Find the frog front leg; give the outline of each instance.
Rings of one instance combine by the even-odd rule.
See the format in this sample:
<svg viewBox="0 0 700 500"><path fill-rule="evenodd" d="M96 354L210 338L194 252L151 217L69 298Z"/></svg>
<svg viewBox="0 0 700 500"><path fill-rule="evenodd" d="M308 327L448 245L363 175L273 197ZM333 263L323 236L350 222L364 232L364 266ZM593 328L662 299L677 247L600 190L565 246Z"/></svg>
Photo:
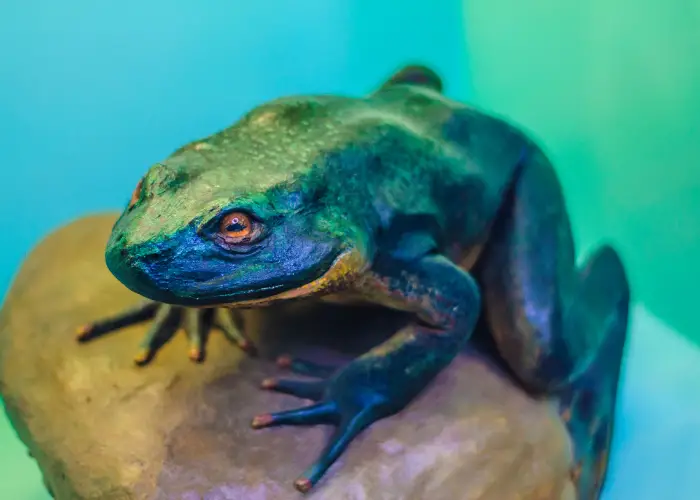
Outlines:
<svg viewBox="0 0 700 500"><path fill-rule="evenodd" d="M304 381L282 380L266 381L264 387L316 401L313 405L295 410L257 416L251 424L255 428L283 425L311 425L329 423L338 427L318 459L295 483L296 489L305 492L312 488L356 436L373 422L402 410L444 368L451 362L473 332L480 310L480 294L476 283L470 275L443 256L429 255L412 260L381 259L357 285L365 295L383 305L414 313L415 320L399 331L391 338L337 371L326 380Z"/></svg>

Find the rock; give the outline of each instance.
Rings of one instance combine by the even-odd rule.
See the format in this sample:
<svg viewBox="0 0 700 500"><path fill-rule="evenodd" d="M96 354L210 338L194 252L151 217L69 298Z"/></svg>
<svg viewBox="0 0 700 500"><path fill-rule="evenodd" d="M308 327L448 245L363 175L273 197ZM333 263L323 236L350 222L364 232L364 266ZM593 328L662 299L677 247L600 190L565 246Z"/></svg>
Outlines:
<svg viewBox="0 0 700 500"><path fill-rule="evenodd" d="M11 421L43 472L45 481L57 499L251 499L300 499L292 484L322 449L329 428L279 428L255 431L248 425L255 414L296 407L304 401L258 389L262 379L280 372L271 359L283 349L302 351L316 345L317 351L345 359L386 335L396 317L382 310L368 309L362 313L338 306L311 314L306 304L269 311L246 311L245 328L261 350L259 358L249 358L215 331L210 335L205 363L195 364L187 358L186 338L178 333L149 366L138 368L131 361L146 325L137 325L84 345L73 340L76 326L124 308L138 299L111 276L103 263L103 249L115 216L102 215L81 219L47 237L28 257L8 294L0 316L0 386ZM459 356L418 399L399 415L380 421L360 436L308 497L312 499L450 499L487 500L574 499L567 473L571 463L571 443L563 425L549 404L528 398L482 354L470 350ZM361 321L365 336L357 335L357 321Z"/></svg>

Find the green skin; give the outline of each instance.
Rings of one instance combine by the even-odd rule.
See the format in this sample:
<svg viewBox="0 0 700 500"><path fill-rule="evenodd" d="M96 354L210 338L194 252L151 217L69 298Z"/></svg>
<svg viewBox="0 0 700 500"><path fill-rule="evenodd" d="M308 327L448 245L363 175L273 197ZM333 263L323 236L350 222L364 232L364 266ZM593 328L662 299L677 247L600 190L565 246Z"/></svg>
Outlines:
<svg viewBox="0 0 700 500"><path fill-rule="evenodd" d="M539 147L512 124L445 97L439 77L427 68L411 65L398 72L375 92L365 97L305 96L279 99L256 108L231 127L181 148L160 164L153 166L139 185L130 204L115 225L105 254L108 267L125 286L150 300L145 305L81 330L83 339L146 317L156 317L139 359L145 362L153 356L157 334L174 314L184 315L195 360L201 353L201 316L206 314L243 348L251 348L223 308L256 307L307 296L322 301L366 301L413 314L416 319L388 341L336 371L295 360L292 366L320 376L316 381L269 380L264 387L317 401L309 407L255 417L252 426L336 424L337 430L316 462L294 483L302 493L313 487L356 435L375 421L402 410L456 356L474 332L481 315L500 356L520 384L532 393L555 398L573 438L576 464L572 474L581 499L597 499L607 470L618 378L626 334L630 293L623 265L614 249L604 245L577 269L569 221L562 192L553 167ZM250 220L229 222L233 213L244 213Z"/></svg>

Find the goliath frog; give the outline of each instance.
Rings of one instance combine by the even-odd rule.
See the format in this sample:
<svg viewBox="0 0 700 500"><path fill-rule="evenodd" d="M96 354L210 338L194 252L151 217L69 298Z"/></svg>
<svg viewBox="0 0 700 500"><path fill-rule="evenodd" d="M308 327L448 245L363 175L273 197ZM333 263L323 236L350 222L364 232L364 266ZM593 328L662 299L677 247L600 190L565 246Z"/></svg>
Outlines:
<svg viewBox="0 0 700 500"><path fill-rule="evenodd" d="M252 427L334 424L337 429L318 458L294 483L302 493L311 489L356 436L375 421L401 411L455 358L482 320L507 368L528 392L555 398L573 439L576 463L572 475L581 499L597 498L606 472L619 374L627 328L630 295L626 273L616 250L602 245L578 266L564 197L554 169L543 150L514 125L444 96L440 78L428 68L411 65L398 72L370 95L358 98L327 95L285 97L257 107L229 128L187 145L147 171L113 230L105 253L108 268L125 286L149 300L137 308L81 329L83 340L147 317L155 319L137 361L145 362L152 358L156 334L175 314L186 324L193 359L201 358L203 315L209 314L230 338L247 350L252 346L236 328L228 309L262 306L301 298L345 303L366 302L406 312L414 319L387 341L339 369L305 365L319 377L313 381L267 380L264 387L315 401L307 407L254 417Z"/></svg>

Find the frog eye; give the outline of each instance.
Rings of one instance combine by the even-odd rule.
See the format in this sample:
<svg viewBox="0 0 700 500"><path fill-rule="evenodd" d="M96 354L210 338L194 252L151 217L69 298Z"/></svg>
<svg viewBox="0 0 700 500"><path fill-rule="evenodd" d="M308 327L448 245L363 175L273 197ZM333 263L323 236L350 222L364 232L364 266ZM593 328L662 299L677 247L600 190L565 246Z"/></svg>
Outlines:
<svg viewBox="0 0 700 500"><path fill-rule="evenodd" d="M220 224L220 233L228 243L247 243L254 239L260 231L259 224L252 217L245 213L241 212L232 212L223 217Z"/></svg>
<svg viewBox="0 0 700 500"><path fill-rule="evenodd" d="M132 208L138 201L140 198L143 185L143 179L141 179L138 183L132 194L128 207L128 208Z"/></svg>

